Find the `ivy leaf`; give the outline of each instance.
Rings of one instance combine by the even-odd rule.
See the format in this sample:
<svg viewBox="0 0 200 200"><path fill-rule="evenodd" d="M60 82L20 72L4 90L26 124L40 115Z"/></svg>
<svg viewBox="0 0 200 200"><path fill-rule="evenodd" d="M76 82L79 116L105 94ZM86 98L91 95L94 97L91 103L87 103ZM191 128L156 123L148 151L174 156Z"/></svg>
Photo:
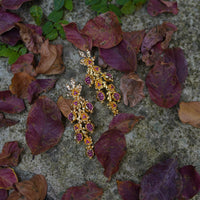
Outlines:
<svg viewBox="0 0 200 200"><path fill-rule="evenodd" d="M43 14L42 8L38 6L35 5L30 8L30 13L33 18L38 26L42 23L41 22Z"/></svg>
<svg viewBox="0 0 200 200"><path fill-rule="evenodd" d="M85 4L88 5L92 5L100 3L100 0L85 0Z"/></svg>
<svg viewBox="0 0 200 200"><path fill-rule="evenodd" d="M42 27L43 34L46 35L50 33L52 31L54 27L52 22L49 21L45 23Z"/></svg>
<svg viewBox="0 0 200 200"><path fill-rule="evenodd" d="M121 12L126 15L132 14L135 10L136 9L135 4L131 1L130 1L125 4L124 5L121 9Z"/></svg>
<svg viewBox="0 0 200 200"><path fill-rule="evenodd" d="M65 8L69 10L70 11L74 10L73 9L73 4L72 0L65 0L64 4Z"/></svg>
<svg viewBox="0 0 200 200"><path fill-rule="evenodd" d="M63 10L60 10L58 11L55 10L53 11L49 14L48 19L53 22L59 22L57 21L61 20L61 18L62 18L64 13Z"/></svg>
<svg viewBox="0 0 200 200"><path fill-rule="evenodd" d="M50 33L46 35L46 39L47 38L50 40L54 40L58 37L58 33L56 29L53 29Z"/></svg>
<svg viewBox="0 0 200 200"><path fill-rule="evenodd" d="M54 9L57 11L63 7L65 2L65 0L54 0Z"/></svg>
<svg viewBox="0 0 200 200"><path fill-rule="evenodd" d="M117 0L116 3L120 5L123 5L130 1L131 0Z"/></svg>

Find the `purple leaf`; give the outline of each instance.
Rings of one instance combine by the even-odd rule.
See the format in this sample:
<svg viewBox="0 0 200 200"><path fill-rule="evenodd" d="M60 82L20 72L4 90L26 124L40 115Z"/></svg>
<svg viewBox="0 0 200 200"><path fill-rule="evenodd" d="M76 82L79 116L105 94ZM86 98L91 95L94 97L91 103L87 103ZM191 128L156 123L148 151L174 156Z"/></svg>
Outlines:
<svg viewBox="0 0 200 200"><path fill-rule="evenodd" d="M0 200L7 200L8 196L8 191L3 189L0 189Z"/></svg>
<svg viewBox="0 0 200 200"><path fill-rule="evenodd" d="M147 12L152 16L156 16L162 13L166 12L173 13L174 15L178 14L177 2L173 2L161 0L149 0L147 7Z"/></svg>
<svg viewBox="0 0 200 200"><path fill-rule="evenodd" d="M174 159L169 159L165 161L155 165L148 170L143 177L141 182L140 199L145 200L174 200L180 192L181 188L181 177L177 169L177 161Z"/></svg>
<svg viewBox="0 0 200 200"><path fill-rule="evenodd" d="M131 72L136 71L137 67L137 60L135 50L130 43L124 40L122 40L122 42L118 45L109 49L104 49L100 48L99 51L100 56L106 64L107 64L111 67L122 72Z"/></svg>
<svg viewBox="0 0 200 200"><path fill-rule="evenodd" d="M19 22L20 20L21 22L21 18L17 15L13 13L7 12L2 9L0 11L0 36L3 32L4 33L12 29L15 25L15 23Z"/></svg>
<svg viewBox="0 0 200 200"><path fill-rule="evenodd" d="M10 119L5 118L3 114L1 112L0 114L0 128L5 127L12 126L16 124L17 122L18 124L18 121Z"/></svg>
<svg viewBox="0 0 200 200"><path fill-rule="evenodd" d="M41 27L34 24L26 24L27 27L35 31L35 32L41 36L42 36L42 28Z"/></svg>
<svg viewBox="0 0 200 200"><path fill-rule="evenodd" d="M15 10L16 10L21 7L21 5L25 2L30 1L32 0L2 0L1 3L1 4L4 9Z"/></svg>
<svg viewBox="0 0 200 200"><path fill-rule="evenodd" d="M23 100L14 95L9 91L0 91L0 110L1 112L14 113L19 113L25 109L25 106Z"/></svg>
<svg viewBox="0 0 200 200"><path fill-rule="evenodd" d="M21 38L19 32L20 31L16 28L15 28L11 29L12 30L6 32L1 35L0 36L0 41L7 44L12 46L16 45L16 44Z"/></svg>
<svg viewBox="0 0 200 200"><path fill-rule="evenodd" d="M200 190L200 174L196 171L194 166L190 165L188 165L179 169L179 171L182 177L183 187L183 188L179 197L184 200L190 199L197 194Z"/></svg>

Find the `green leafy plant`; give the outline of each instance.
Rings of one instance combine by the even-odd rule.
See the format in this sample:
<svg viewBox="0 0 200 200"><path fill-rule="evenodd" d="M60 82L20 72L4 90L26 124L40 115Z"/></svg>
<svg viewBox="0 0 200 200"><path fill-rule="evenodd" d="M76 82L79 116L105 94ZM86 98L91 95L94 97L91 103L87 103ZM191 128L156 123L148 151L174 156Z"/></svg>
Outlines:
<svg viewBox="0 0 200 200"><path fill-rule="evenodd" d="M40 25L42 21L43 13L42 8L38 6L35 5L30 8L30 13L33 18L38 26L39 25Z"/></svg>

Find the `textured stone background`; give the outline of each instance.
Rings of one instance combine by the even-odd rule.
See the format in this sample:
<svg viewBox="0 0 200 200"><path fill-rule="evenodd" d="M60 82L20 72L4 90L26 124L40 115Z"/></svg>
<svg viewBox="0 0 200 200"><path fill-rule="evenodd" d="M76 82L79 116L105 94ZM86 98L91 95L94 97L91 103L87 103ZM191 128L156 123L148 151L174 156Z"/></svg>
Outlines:
<svg viewBox="0 0 200 200"><path fill-rule="evenodd" d="M22 155L20 164L15 169L20 179L25 179L29 178L34 174L42 173L48 181L48 200L59 200L67 188L73 186L80 185L89 180L93 181L105 190L101 200L121 199L117 191L116 179L125 180L132 180L139 183L143 175L147 169L162 159L172 157L177 157L180 166L191 164L195 166L200 174L200 133L199 129L181 123L178 117L178 105L170 109L160 108L150 100L146 87L145 90L145 99L133 108L128 107L120 103L118 109L122 112L134 113L136 115L144 115L145 119L140 122L131 132L126 135L127 147L127 153L122 162L119 170L109 183L103 174L103 169L96 158L90 160L85 157L83 144L77 145L73 138L74 134L72 125L66 122L66 128L62 138L59 144L45 153L37 156L33 159L29 149L26 144L25 139L26 121L30 107L26 101L27 110L20 114L5 116L21 120L17 125L0 129L0 149L2 149L4 143L8 141L18 140L25 149ZM132 15L126 16L122 18L122 27L124 31L148 29L165 21L173 22L178 28L178 31L174 34L170 46L173 47L181 47L184 51L189 65L189 73L181 97L181 101L200 101L200 30L199 16L200 10L200 5L198 0L178 0L179 10L179 15L163 14L158 17L153 17L149 16L146 10L146 6ZM60 43L64 45L64 62L66 66L66 71L62 75L52 76L58 79L55 89L46 94L56 102L60 94L66 97L66 90L65 85L72 76L83 85L84 76L86 69L79 64L79 57L78 52L73 45L66 41L57 40L53 43ZM92 139L96 142L102 133L107 130L112 115L105 106L95 100L95 90L84 86L82 95L95 104L95 111L91 117L97 127ZM82 28L87 21L95 16L95 13L88 9L83 1L74 0L74 8L73 12L66 12L65 19L70 22L74 21ZM0 90L6 90L11 82L12 75L9 71L9 67L6 58L0 58ZM34 23L28 11L33 2L29 2L20 7L20 14L24 17L26 22ZM33 1L42 7L45 15L49 14L53 8L53 0L38 1ZM139 60L138 67L138 74L144 81L149 69L145 67L143 63ZM115 77L115 84L119 91L119 83L122 73L113 70L112 72ZM192 199L195 200L200 199L200 194Z"/></svg>

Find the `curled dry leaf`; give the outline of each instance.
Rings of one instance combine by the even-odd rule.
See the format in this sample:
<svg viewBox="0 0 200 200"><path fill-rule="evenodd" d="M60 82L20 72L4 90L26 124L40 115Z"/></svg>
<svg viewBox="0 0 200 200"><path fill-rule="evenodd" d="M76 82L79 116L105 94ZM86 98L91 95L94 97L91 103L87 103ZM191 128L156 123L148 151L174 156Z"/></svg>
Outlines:
<svg viewBox="0 0 200 200"><path fill-rule="evenodd" d="M3 43L5 43L12 46L15 46L17 43L21 38L19 32L20 31L16 28L14 28L6 32L1 35L0 36L0 41Z"/></svg>
<svg viewBox="0 0 200 200"><path fill-rule="evenodd" d="M56 145L60 140L64 131L64 127L61 120L61 114L57 106L52 100L45 96L41 96L36 100L31 109L28 115L27 124L26 137L26 141L33 155L36 155L46 151Z"/></svg>
<svg viewBox="0 0 200 200"><path fill-rule="evenodd" d="M109 49L106 49L100 48L99 51L100 56L106 64L107 64L111 67L122 72L131 72L136 71L137 67L137 59L136 55L135 50L129 42L125 40L122 40L122 42L116 46Z"/></svg>
<svg viewBox="0 0 200 200"><path fill-rule="evenodd" d="M111 176L118 171L119 167L119 165L126 152L126 142L124 134L119 130L117 129L111 129L102 134L100 138L95 144L95 153L97 157L97 158L104 168L104 174L108 179L109 182L111 180Z"/></svg>
<svg viewBox="0 0 200 200"><path fill-rule="evenodd" d="M72 23L74 22L67 24L68 25L63 25L63 29L64 29L66 37L67 40L73 44L78 48L81 50L85 51L87 50L91 50L92 48L92 39L88 36L82 33L78 29L76 23Z"/></svg>
<svg viewBox="0 0 200 200"><path fill-rule="evenodd" d="M5 127L12 126L18 123L18 121L10 119L5 118L3 114L4 113L0 113L0 128Z"/></svg>
<svg viewBox="0 0 200 200"><path fill-rule="evenodd" d="M44 200L46 196L47 192L47 183L45 177L42 175L34 175L30 180L26 180L15 184L16 191L10 194L9 198L6 200L16 200L20 199L35 200Z"/></svg>
<svg viewBox="0 0 200 200"><path fill-rule="evenodd" d="M7 90L8 91L0 91L0 110L1 112L12 113L19 113L25 109L25 106L23 100L19 98L17 98L17 96L12 94L11 92Z"/></svg>
<svg viewBox="0 0 200 200"><path fill-rule="evenodd" d="M177 166L177 161L174 159L169 159L155 165L148 170L143 177L141 182L140 199L145 200L151 200L155 199L160 200L174 200L179 194L182 188L182 180L180 174L178 173Z"/></svg>
<svg viewBox="0 0 200 200"><path fill-rule="evenodd" d="M34 67L33 68L34 62L34 55L30 53L26 54L25 54L21 56L20 56L14 64L12 64L11 69L12 73L14 74L20 72L25 72L31 76L36 76L37 74Z"/></svg>
<svg viewBox="0 0 200 200"><path fill-rule="evenodd" d="M21 23L16 23L16 24L20 29L20 33L19 31L22 40L26 46L29 51L35 54L38 54L40 50L41 46L43 43L43 37L38 34L34 29L30 28L26 25Z"/></svg>
<svg viewBox="0 0 200 200"><path fill-rule="evenodd" d="M47 39L41 46L40 52L41 56L40 62L36 68L36 72L40 74L52 75L53 74L60 74L64 72L65 68L62 58L62 54L63 46L61 45L57 45L49 44L49 42Z"/></svg>
<svg viewBox="0 0 200 200"><path fill-rule="evenodd" d="M21 5L25 2L30 1L32 0L3 0L1 1L1 5L4 9L15 10L16 10L21 7Z"/></svg>
<svg viewBox="0 0 200 200"><path fill-rule="evenodd" d="M71 99L67 99L61 96L58 98L57 105L58 107L62 113L66 118L68 118L68 114L69 115L71 111L71 107L73 100Z"/></svg>
<svg viewBox="0 0 200 200"><path fill-rule="evenodd" d="M180 119L182 123L190 124L191 125L197 128L200 128L200 102L181 102L179 106L180 107L178 113Z"/></svg>
<svg viewBox="0 0 200 200"><path fill-rule="evenodd" d="M18 181L18 179L13 169L11 168L0 168L0 189L4 189L9 190L13 188L13 184L17 183Z"/></svg>
<svg viewBox="0 0 200 200"><path fill-rule="evenodd" d="M194 166L190 165L188 165L179 169L179 171L182 177L183 187L183 188L179 197L179 199L185 200L190 199L197 194L200 190L200 174L196 171Z"/></svg>
<svg viewBox="0 0 200 200"><path fill-rule="evenodd" d="M177 2L173 2L162 0L149 0L147 7L147 12L152 16L156 16L162 13L168 12L174 14L174 15L178 14Z"/></svg>
<svg viewBox="0 0 200 200"><path fill-rule="evenodd" d="M123 200L139 200L139 195L140 185L138 185L131 181L117 181L118 191Z"/></svg>
<svg viewBox="0 0 200 200"><path fill-rule="evenodd" d="M143 116L136 116L133 114L125 113L121 113L117 115L113 117L113 118L109 125L109 129L117 129L121 131L123 133L127 133L131 131L134 127L136 123L140 121L141 119L145 119L144 118Z"/></svg>
<svg viewBox="0 0 200 200"><path fill-rule="evenodd" d="M27 27L35 31L35 32L41 36L42 36L42 28L41 27L34 24L26 24Z"/></svg>
<svg viewBox="0 0 200 200"><path fill-rule="evenodd" d="M128 106L129 103L130 107L133 107L142 100L145 96L143 92L144 84L143 80L140 79L138 75L133 72L131 73L130 73L121 77L120 82L120 89L122 93L123 97L124 104Z"/></svg>
<svg viewBox="0 0 200 200"><path fill-rule="evenodd" d="M20 20L21 22L21 18L17 15L13 13L7 12L4 10L0 8L0 36L3 32L4 33L10 30L15 27L15 23L19 22Z"/></svg>
<svg viewBox="0 0 200 200"><path fill-rule="evenodd" d="M56 80L57 79L38 79L36 80L31 82L28 87L28 96L27 98L29 103L31 103L38 97L40 93L49 91L51 89L54 87Z"/></svg>
<svg viewBox="0 0 200 200"><path fill-rule="evenodd" d="M73 200L100 200L103 193L103 189L99 188L96 184L90 181L87 181L86 184L85 184L81 186L71 187L67 189L67 190L62 197L62 200Z"/></svg>
<svg viewBox="0 0 200 200"><path fill-rule="evenodd" d="M17 95L20 98L26 99L28 96L28 87L31 82L35 80L36 79L25 72L17 72L19 73L15 73L11 81L12 84L9 87L9 88L12 93L13 94Z"/></svg>
<svg viewBox="0 0 200 200"><path fill-rule="evenodd" d="M2 153L0 155L0 166L13 166L11 167L17 166L19 161L19 157L21 153L23 150L23 148L20 148L18 142L16 141L11 141L13 142L8 142L4 144L2 151Z"/></svg>
<svg viewBox="0 0 200 200"><path fill-rule="evenodd" d="M146 78L146 84L152 101L161 107L170 108L177 104L180 98L181 92L181 86L178 79L176 72L176 68L174 64L170 62L171 63L166 63L161 60L159 60L155 65L149 72Z"/></svg>
<svg viewBox="0 0 200 200"><path fill-rule="evenodd" d="M0 200L7 200L8 196L8 191L3 189L0 189Z"/></svg>
<svg viewBox="0 0 200 200"><path fill-rule="evenodd" d="M93 46L101 48L108 49L113 47L119 44L122 40L122 33L121 26L118 20L118 18L115 14L114 12L109 11L98 16L93 19L89 20L81 31L81 33L82 33L92 38L93 42Z"/></svg>

